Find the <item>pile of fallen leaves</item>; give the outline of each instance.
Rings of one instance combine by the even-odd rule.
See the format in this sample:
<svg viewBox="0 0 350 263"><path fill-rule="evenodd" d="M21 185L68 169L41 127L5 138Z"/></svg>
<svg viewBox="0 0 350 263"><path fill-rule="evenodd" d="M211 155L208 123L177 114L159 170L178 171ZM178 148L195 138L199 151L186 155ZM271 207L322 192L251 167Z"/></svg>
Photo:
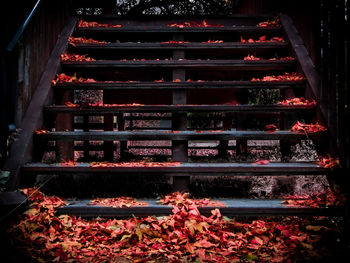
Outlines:
<svg viewBox="0 0 350 263"><path fill-rule="evenodd" d="M108 42L104 41L101 41L95 40L91 38L88 39L84 37L69 37L68 43L73 46L77 46L75 45L80 43L89 44L105 44Z"/></svg>
<svg viewBox="0 0 350 263"><path fill-rule="evenodd" d="M316 123L306 124L302 123L298 121L292 126L291 131L296 132L314 133L326 131L327 129L327 128L317 122Z"/></svg>
<svg viewBox="0 0 350 263"><path fill-rule="evenodd" d="M273 75L264 76L263 78L252 78L251 81L254 82L262 82L281 81L300 81L305 80L305 78L302 74L294 72L290 73L287 72L282 75L275 76Z"/></svg>
<svg viewBox="0 0 350 263"><path fill-rule="evenodd" d="M123 26L119 24L114 24L100 23L92 21L90 22L85 21L81 19L80 21L79 19L78 26L80 28L89 28L93 27L108 28L120 28Z"/></svg>
<svg viewBox="0 0 350 263"><path fill-rule="evenodd" d="M47 196L35 189L26 189L22 191L31 199L30 209L24 214L23 218L9 229L12 239L12 244L34 262L221 262L294 262L296 258L306 255L314 257L323 250L319 247L321 234L330 230L326 227L322 229L296 218L256 220L249 221L245 220L238 221L222 216L218 209L213 210L208 218L199 213L196 202L190 199L186 195L176 194L164 199L168 203L173 205L173 212L170 216L158 217L150 216L142 218L118 219L100 219L86 220L69 215L54 216L55 209L65 204L61 198ZM19 256L14 253L13 257Z"/></svg>
<svg viewBox="0 0 350 263"><path fill-rule="evenodd" d="M245 40L241 35L240 39L240 43L258 43L275 42L285 42L283 38L281 37L272 37L271 39L267 39L266 36L262 36L257 40L253 40L255 39L250 38L247 40Z"/></svg>
<svg viewBox="0 0 350 263"><path fill-rule="evenodd" d="M170 23L166 26L171 27L177 27L181 29L181 28L190 27L206 27L204 28L213 27L224 27L224 25L220 24L211 24L209 23L205 20L204 20L200 22L193 21L189 22L177 23Z"/></svg>
<svg viewBox="0 0 350 263"><path fill-rule="evenodd" d="M54 86L58 84L59 83L74 82L78 82L83 83L81 82L87 83L92 82L96 82L95 80L90 78L86 79L81 77L79 78L78 78L75 73L73 76L66 75L65 73L61 73L56 75L56 79L54 79L51 81Z"/></svg>
<svg viewBox="0 0 350 263"><path fill-rule="evenodd" d="M211 44L224 43L224 41L222 40L209 40L205 42L200 42L206 44L207 43Z"/></svg>
<svg viewBox="0 0 350 263"><path fill-rule="evenodd" d="M61 55L61 61L66 62L74 62L91 61L96 61L96 60L86 55L72 54L66 52L62 54Z"/></svg>
<svg viewBox="0 0 350 263"><path fill-rule="evenodd" d="M294 98L282 100L279 104L286 105L295 105L312 106L316 106L316 102L313 98L312 100L306 99L303 97L299 98Z"/></svg>

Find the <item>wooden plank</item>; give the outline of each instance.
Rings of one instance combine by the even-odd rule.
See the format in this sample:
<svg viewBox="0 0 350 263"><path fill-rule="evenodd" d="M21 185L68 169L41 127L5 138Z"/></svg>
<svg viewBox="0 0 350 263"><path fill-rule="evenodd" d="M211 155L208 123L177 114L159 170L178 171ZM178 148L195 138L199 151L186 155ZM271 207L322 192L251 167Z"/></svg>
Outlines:
<svg viewBox="0 0 350 263"><path fill-rule="evenodd" d="M117 141L140 140L175 140L179 141L184 140L224 140L245 139L268 140L279 140L283 139L288 140L303 139L307 138L314 139L319 139L326 133L311 133L307 134L299 132L283 131L270 132L262 131L250 131L246 130L238 131L229 131L225 130L216 132L217 131L185 131L187 130L171 132L167 130L165 131L158 131L87 131L81 131L51 132L44 134L36 135L45 140L57 140L62 141L83 140Z"/></svg>
<svg viewBox="0 0 350 263"><path fill-rule="evenodd" d="M268 50L266 49L277 50L284 49L288 48L288 44L281 42L273 42L243 43L237 42L215 43L198 43L194 42L190 43L170 44L155 42L147 42L143 43L107 43L103 44L83 43L77 43L73 49L80 50L97 51L108 50L133 50L137 49L156 50L162 49L163 50L202 50L215 49L215 50L219 48L223 50L248 50L252 51L257 50Z"/></svg>
<svg viewBox="0 0 350 263"><path fill-rule="evenodd" d="M252 61L220 59L220 60L183 60L169 60L131 61L109 60L101 60L89 62L61 62L63 70L73 70L75 71L83 69L109 69L120 68L124 69L133 68L203 68L221 68L239 70L271 71L276 70L290 70L296 65L294 61L280 61L278 60L274 61L264 60Z"/></svg>
<svg viewBox="0 0 350 263"><path fill-rule="evenodd" d="M264 113L269 112L269 113L280 112L313 112L315 106L291 105L286 105L284 106L276 104L274 105L189 105L183 104L185 105L150 105L134 106L130 105L110 106L86 107L78 108L80 107L71 107L60 105L46 106L44 109L46 113L51 113L53 114L65 112L66 113L72 113L78 115L83 115L87 114L92 115L97 115L109 113L130 112L248 112L255 113L260 112Z"/></svg>
<svg viewBox="0 0 350 263"><path fill-rule="evenodd" d="M90 167L88 163L78 163L74 166L66 166L59 163L50 164L40 163L29 163L22 166L22 173L35 175L39 173L50 174L76 174L99 173L104 174L109 173L116 174L128 174L136 176L142 174L159 174L173 176L193 176L191 175L216 176L223 174L229 176L243 175L247 174L252 175L303 175L328 174L332 172L336 173L336 170L324 168L315 163L301 162L293 162L289 163L270 163L266 165L256 165L252 163L182 163L179 165L172 165L168 163L167 166L151 166L143 167L127 166L125 164L121 167Z"/></svg>
<svg viewBox="0 0 350 263"><path fill-rule="evenodd" d="M282 204L283 200L279 199L264 200L244 199L215 199L211 201L221 202L226 206L222 207L197 207L200 213L207 216L211 215L211 211L215 209L219 209L222 215L231 217L242 216L340 216L344 215L345 211L344 207L322 207L318 208L312 207L289 207ZM66 214L78 216L86 218L97 217L128 217L137 216L141 217L148 216L161 216L173 214L172 213L173 206L163 205L158 203L157 200L151 199L141 199L137 201L147 202L148 206L141 206L117 208L91 205L87 205L92 201L87 199L83 200L68 201L67 205L56 210L56 215L62 215Z"/></svg>
<svg viewBox="0 0 350 263"><path fill-rule="evenodd" d="M79 90L113 90L146 89L150 89L154 90L159 89L167 89L171 90L176 89L184 90L193 89L262 89L282 89L299 88L303 88L306 83L305 81L264 82L238 81L213 81L173 82L142 82L135 81L131 82L102 82L80 83L61 83L52 87L56 90L64 90L68 89Z"/></svg>
<svg viewBox="0 0 350 263"><path fill-rule="evenodd" d="M19 176L21 165L31 160L32 146L32 140L34 132L42 126L42 108L50 103L52 94L51 85L51 81L54 77L60 65L60 54L64 52L69 37L72 33L76 22L76 18L71 18L66 25L58 39L47 63L43 74L36 88L29 106L22 122L21 127L22 131L18 139L13 144L11 148L9 157L4 165L3 170L11 171L11 178L8 186L8 190L15 190L19 184Z"/></svg>
<svg viewBox="0 0 350 263"><path fill-rule="evenodd" d="M107 33L111 34L120 33L178 33L244 33L275 34L279 34L281 31L281 27L269 28L265 28L254 26L240 26L208 27L188 27L180 28L176 27L158 26L124 26L117 28L99 28L99 27L81 28L77 27L76 32L78 34L86 34Z"/></svg>

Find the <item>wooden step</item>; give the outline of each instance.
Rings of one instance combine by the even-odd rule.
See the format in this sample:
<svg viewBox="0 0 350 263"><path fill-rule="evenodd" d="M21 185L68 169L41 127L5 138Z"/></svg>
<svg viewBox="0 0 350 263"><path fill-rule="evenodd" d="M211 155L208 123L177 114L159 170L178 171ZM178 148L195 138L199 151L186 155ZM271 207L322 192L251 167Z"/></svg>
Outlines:
<svg viewBox="0 0 350 263"><path fill-rule="evenodd" d="M224 174L228 176L234 176L242 174L267 175L303 175L328 174L332 171L315 163L305 162L298 162L282 163L272 162L265 165L260 165L252 163L169 163L165 163L161 166L152 166L152 163L148 164L151 166L140 166L136 167L131 164L123 164L123 166L113 167L109 166L99 167L90 167L90 163L77 163L76 165L72 166L63 165L59 163L48 164L44 163L29 163L22 166L22 173L35 175L40 173L47 174L64 174L79 173L81 174L96 173L128 174L136 176L140 174L159 174L173 176L189 176L194 175L213 176L217 176L220 174Z"/></svg>
<svg viewBox="0 0 350 263"><path fill-rule="evenodd" d="M60 83L52 87L56 90L133 90L137 89L152 90L178 90L201 89L280 89L303 88L307 81L283 81L263 82L241 81L207 81L173 82L164 81L162 82L147 81L117 82L99 81L97 82L76 83L72 82Z"/></svg>
<svg viewBox="0 0 350 263"><path fill-rule="evenodd" d="M220 199L211 201L220 201L226 206L222 207L197 207L201 214L206 215L211 215L211 210L218 208L222 215L231 217L240 216L321 216L339 216L344 214L345 209L342 207L331 207L327 208L323 207L318 208L312 207L292 207L282 204L283 200L280 199L270 200L238 199ZM56 210L56 215L62 215L66 214L78 216L86 218L97 217L127 217L138 216L142 217L147 216L163 216L172 214L173 206L164 205L157 203L157 200L147 199L141 199L137 201L147 202L147 206L142 206L115 208L114 207L89 205L92 200L82 200L68 201L67 205Z"/></svg>
<svg viewBox="0 0 350 263"><path fill-rule="evenodd" d="M294 140L310 138L310 139L317 138L321 138L320 133L307 134L298 132L284 131L267 132L265 131L162 131L156 130L158 131L91 131L87 132L81 131L50 132L45 134L35 135L42 139L47 140L74 141L72 140L89 140L112 141L146 140L155 140L153 141L162 140L234 140L238 139L273 140Z"/></svg>
<svg viewBox="0 0 350 263"><path fill-rule="evenodd" d="M137 43L135 42L127 42L123 43L105 43L101 44L87 43L78 43L71 49L78 50L83 50L86 52L98 50L110 50L108 51L117 50L180 50L219 50L245 50L246 52L251 51L249 52L264 50L279 50L288 48L288 43L284 42L267 42L245 43L235 42L213 43L202 43L198 42L180 43L172 44L174 43L150 42Z"/></svg>
<svg viewBox="0 0 350 263"><path fill-rule="evenodd" d="M255 112L306 112L311 111L312 113L315 108L314 106L294 105L246 105L184 105L139 105L141 106L133 105L97 106L85 107L70 107L63 105L58 105L46 106L44 109L45 113L50 113L54 114L61 113L70 113L78 115L80 114L82 115L86 114L91 115L98 115L110 113L137 112Z"/></svg>
<svg viewBox="0 0 350 263"><path fill-rule="evenodd" d="M156 26L129 26L102 28L104 27L88 27L84 28L78 27L76 28L75 33L79 34L94 33L108 33L112 34L121 33L130 33L134 34L141 33L201 33L246 33L271 34L280 34L282 30L282 27L266 28L254 26L233 26L233 25L221 27L186 27L182 28L176 27L168 27L167 25L161 26Z"/></svg>
<svg viewBox="0 0 350 263"><path fill-rule="evenodd" d="M239 70L269 71L278 70L289 70L297 65L294 61L274 60L276 61L265 60L251 61L222 59L220 60L160 60L132 61L108 60L103 60L84 62L61 62L63 71L68 70L72 71L72 70L76 71L80 69L108 69L119 68L123 69L136 68L221 68Z"/></svg>

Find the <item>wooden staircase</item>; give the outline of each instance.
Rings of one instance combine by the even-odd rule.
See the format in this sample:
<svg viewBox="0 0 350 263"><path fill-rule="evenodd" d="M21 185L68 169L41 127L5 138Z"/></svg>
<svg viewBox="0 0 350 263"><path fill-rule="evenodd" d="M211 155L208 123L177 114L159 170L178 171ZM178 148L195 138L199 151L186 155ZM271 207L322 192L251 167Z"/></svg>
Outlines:
<svg viewBox="0 0 350 263"><path fill-rule="evenodd" d="M317 100L314 74L310 68L310 60L290 19L281 14L279 27L258 27L259 23L273 18L267 17L247 17L241 16L222 19L208 19L205 26L203 20L196 20L201 26L192 27L180 26L184 22L193 20L163 18L134 20L115 17L84 17L86 21L96 21L109 27L79 27L77 22L73 37L91 38L102 43L77 43L67 46L66 52L90 56L94 61L62 61L59 72L89 81L58 82L51 87L54 97L54 103L43 107L44 124L41 131L34 134L34 151L31 162L21 165L20 175L22 185L32 185L38 175L63 177L68 176L92 176L129 178L149 176L171 177L173 191L190 191L190 178L194 176L242 176L271 175L277 176L302 175L325 175L332 176L333 170L321 166L315 162L295 162L290 160L290 147L302 140L310 140L322 146L328 133L308 133L293 132L289 129L298 119L310 123L322 117L322 109L314 105L253 104L249 101L261 90L279 96L280 100L296 97L304 97ZM230 216L313 215L340 215L343 208L292 207L283 205L280 200L223 199L226 207L219 207L222 214ZM171 207L156 203L154 199L147 199L149 206L121 208L94 206L88 205L89 199L71 201L57 212L61 214L72 214L87 217L101 217L158 215L171 214ZM280 161L261 164L244 158L252 148L250 144L252 140L273 141L281 153ZM294 81L252 81L253 78L262 78L269 75L282 75L286 72L300 72L306 79ZM169 154L146 159L138 150L165 149ZM198 158L188 153L192 150L209 149L215 153L212 157ZM92 94L102 97L98 104L90 101L77 101L77 96ZM263 35L268 40L274 37L282 37L284 41L267 41L242 43L241 38L258 40ZM279 130L272 132L264 130L265 124L275 123ZM203 127L197 127L191 124L199 119L207 124ZM208 215L213 207L202 207L199 211ZM243 60L248 55L264 58L260 60ZM55 159L54 163L43 162L49 155ZM151 126L135 126L135 123L152 124ZM296 60L280 60L288 56ZM207 146L200 146L197 142L205 142ZM96 159L91 152L100 154ZM147 144L134 144L137 140ZM109 25L122 25L115 28Z"/></svg>

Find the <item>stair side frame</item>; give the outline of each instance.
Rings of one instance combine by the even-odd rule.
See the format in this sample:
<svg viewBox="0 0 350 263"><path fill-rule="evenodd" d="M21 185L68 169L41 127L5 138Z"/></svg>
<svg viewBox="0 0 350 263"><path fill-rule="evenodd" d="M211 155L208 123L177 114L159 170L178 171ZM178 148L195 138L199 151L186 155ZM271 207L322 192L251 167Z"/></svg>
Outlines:
<svg viewBox="0 0 350 263"><path fill-rule="evenodd" d="M29 106L24 117L20 128L21 132L17 140L13 144L10 150L9 158L6 161L4 165L3 170L11 172L10 179L6 187L9 192L15 190L19 187L20 181L20 173L22 165L32 160L33 150L33 136L36 130L41 128L43 123L43 107L49 105L53 102L53 91L51 88L51 81L60 69L61 65L60 60L60 55L66 50L68 43L68 39L72 34L78 19L77 17L73 16L68 19L68 22L61 32L51 53L39 82L36 88Z"/></svg>

